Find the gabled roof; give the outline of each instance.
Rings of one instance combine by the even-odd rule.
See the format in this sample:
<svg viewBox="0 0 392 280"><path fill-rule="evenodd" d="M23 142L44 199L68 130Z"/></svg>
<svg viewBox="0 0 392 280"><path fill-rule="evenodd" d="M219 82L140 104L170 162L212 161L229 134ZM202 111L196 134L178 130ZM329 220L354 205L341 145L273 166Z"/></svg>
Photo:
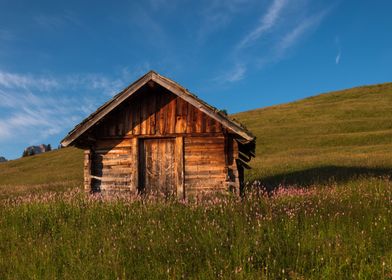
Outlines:
<svg viewBox="0 0 392 280"><path fill-rule="evenodd" d="M104 117L135 93L143 86L149 82L152 81L158 84L191 104L210 117L216 120L222 124L222 126L228 129L240 137L246 143L253 141L255 138L250 132L239 123L228 118L227 116L198 98L183 87L175 82L153 71L150 71L137 80L100 107L93 113L79 124L61 141L61 145L64 147L71 145L85 132L92 127Z"/></svg>

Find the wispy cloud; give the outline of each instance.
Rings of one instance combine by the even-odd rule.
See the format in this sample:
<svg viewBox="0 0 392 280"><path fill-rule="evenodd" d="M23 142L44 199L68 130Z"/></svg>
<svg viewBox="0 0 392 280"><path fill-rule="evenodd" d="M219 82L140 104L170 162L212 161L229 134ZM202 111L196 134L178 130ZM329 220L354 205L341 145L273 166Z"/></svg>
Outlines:
<svg viewBox="0 0 392 280"><path fill-rule="evenodd" d="M11 128L8 124L3 122L0 119L0 139L8 139L10 137L11 133Z"/></svg>
<svg viewBox="0 0 392 280"><path fill-rule="evenodd" d="M259 23L255 29L254 29L245 36L239 44L238 47L239 48L245 47L249 45L253 42L259 39L263 34L267 32L274 27L274 26L278 21L281 13L286 6L287 6L288 2L287 0L274 0L270 6L267 11L261 18Z"/></svg>
<svg viewBox="0 0 392 280"><path fill-rule="evenodd" d="M92 73L82 74L74 74L58 76L11 73L0 70L0 142L7 141L14 139L26 139L26 144L36 144L53 135L63 134L76 123L91 113L111 95L118 92L130 82L127 78L135 72L129 69L121 78L115 79L99 74Z"/></svg>
<svg viewBox="0 0 392 280"><path fill-rule="evenodd" d="M310 2L304 1L273 0L272 2L260 17L257 26L244 35L242 39L233 47L231 56L232 64L216 77L219 78L225 77L225 82L233 82L238 81L244 78L246 73L249 69L259 69L269 64L273 64L278 62L285 58L287 53L304 38L313 31L317 29L320 24L332 8L328 7L315 12ZM340 54L337 60L340 61Z"/></svg>
<svg viewBox="0 0 392 280"><path fill-rule="evenodd" d="M253 1L249 0L212 0L202 9L201 16L202 22L198 31L197 38L199 42L203 42L212 34L228 26L236 16L248 7Z"/></svg>
<svg viewBox="0 0 392 280"><path fill-rule="evenodd" d="M3 72L0 71L0 86L4 88L22 88L26 89L31 88L39 90L49 90L54 88L58 86L58 82L54 79L50 77L35 77L29 74L22 75L13 73Z"/></svg>
<svg viewBox="0 0 392 280"><path fill-rule="evenodd" d="M76 101L70 101L64 98L52 98L42 97L32 93L23 93L14 92L8 95L0 91L0 100L6 100L6 103L2 103L1 107L8 112L6 116L0 116L0 142L12 139L26 139L26 144L36 144L50 136L55 135L62 131L64 127L70 126L72 121L71 115L76 113L80 116L82 112Z"/></svg>
<svg viewBox="0 0 392 280"><path fill-rule="evenodd" d="M336 37L335 40L335 45L336 45L338 50L337 54L335 58L335 63L337 66L340 62L342 53L339 37Z"/></svg>
<svg viewBox="0 0 392 280"><path fill-rule="evenodd" d="M341 55L341 51L339 50L337 55L335 59L335 64L339 64L340 62Z"/></svg>
<svg viewBox="0 0 392 280"><path fill-rule="evenodd" d="M240 63L228 71L214 78L215 81L219 83L225 83L229 82L230 83L239 81L243 79L245 75L246 71L246 66L243 64Z"/></svg>
<svg viewBox="0 0 392 280"><path fill-rule="evenodd" d="M286 50L287 50L299 41L308 31L312 29L316 29L322 20L325 16L329 10L324 10L324 11L306 18L304 19L292 29L285 35L283 37L278 43L276 47L276 52L278 56L283 55Z"/></svg>
<svg viewBox="0 0 392 280"><path fill-rule="evenodd" d="M101 74L89 73L83 74L74 74L63 77L61 83L60 82L61 87L66 88L64 87L70 88L73 90L92 90L98 92L103 93L107 95L112 96L120 90L127 82L119 78L113 79Z"/></svg>
<svg viewBox="0 0 392 280"><path fill-rule="evenodd" d="M144 74L150 70L152 70L150 62L147 61L137 66L132 68L128 67L123 67L121 70L121 75L122 79L129 82L134 80Z"/></svg>
<svg viewBox="0 0 392 280"><path fill-rule="evenodd" d="M45 91L65 89L81 89L96 90L104 93L108 95L112 95L124 85L125 81L121 79L112 79L104 75L93 73L65 75L57 78L49 75L40 75L24 74L12 73L0 71L0 88L5 89L20 89L45 92Z"/></svg>

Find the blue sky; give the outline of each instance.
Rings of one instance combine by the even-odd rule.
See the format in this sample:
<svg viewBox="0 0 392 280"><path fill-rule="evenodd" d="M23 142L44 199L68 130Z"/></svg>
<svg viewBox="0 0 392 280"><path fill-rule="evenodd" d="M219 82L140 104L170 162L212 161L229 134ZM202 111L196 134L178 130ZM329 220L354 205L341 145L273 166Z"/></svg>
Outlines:
<svg viewBox="0 0 392 280"><path fill-rule="evenodd" d="M212 105L232 113L291 101L324 92L361 85L392 81L392 1L338 0L216 0L196 1L182 0L108 1L38 1L0 0L0 155L13 159L19 157L26 146L50 142L54 148L70 129L112 96L151 68L175 80Z"/></svg>

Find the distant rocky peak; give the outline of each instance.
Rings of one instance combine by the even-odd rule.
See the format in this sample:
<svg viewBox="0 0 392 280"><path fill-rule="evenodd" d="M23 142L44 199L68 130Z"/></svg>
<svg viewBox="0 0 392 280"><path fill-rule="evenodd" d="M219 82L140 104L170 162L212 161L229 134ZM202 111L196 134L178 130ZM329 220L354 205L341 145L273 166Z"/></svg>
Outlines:
<svg viewBox="0 0 392 280"><path fill-rule="evenodd" d="M45 144L42 144L38 145L30 146L24 149L23 156L29 156L44 153L50 151L51 151L51 146L50 144L46 145Z"/></svg>

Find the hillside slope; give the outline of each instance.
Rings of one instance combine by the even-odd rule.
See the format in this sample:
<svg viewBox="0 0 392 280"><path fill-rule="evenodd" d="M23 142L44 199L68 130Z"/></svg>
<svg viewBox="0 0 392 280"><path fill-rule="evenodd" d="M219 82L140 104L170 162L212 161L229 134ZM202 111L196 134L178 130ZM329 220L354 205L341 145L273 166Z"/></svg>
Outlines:
<svg viewBox="0 0 392 280"><path fill-rule="evenodd" d="M250 162L253 169L247 173L247 180L261 180L264 184L275 186L281 183L286 184L305 185L345 181L361 175L389 176L392 169L392 108L392 83L367 86L318 95L295 102L240 113L233 116L247 126L257 136L257 157ZM4 197L9 192L15 194L39 190L48 185L50 189L64 189L68 184L82 184L82 151L71 148L67 148L32 157L24 158L0 164L0 192Z"/></svg>
<svg viewBox="0 0 392 280"><path fill-rule="evenodd" d="M390 155L392 151L392 82L378 85L360 87L318 95L295 102L240 113L233 116L240 121L257 136L257 148L256 157L252 162L253 169L248 174L248 180L259 179L268 184L277 184L282 183L304 185L334 181L348 180L355 176L366 175L374 175L381 176L388 175L392 166L392 159Z"/></svg>
<svg viewBox="0 0 392 280"><path fill-rule="evenodd" d="M68 189L77 185L81 185L83 178L83 151L75 148L64 148L66 149L57 150L37 155L10 161L4 163L0 163L0 198L28 193L51 190L63 190Z"/></svg>

